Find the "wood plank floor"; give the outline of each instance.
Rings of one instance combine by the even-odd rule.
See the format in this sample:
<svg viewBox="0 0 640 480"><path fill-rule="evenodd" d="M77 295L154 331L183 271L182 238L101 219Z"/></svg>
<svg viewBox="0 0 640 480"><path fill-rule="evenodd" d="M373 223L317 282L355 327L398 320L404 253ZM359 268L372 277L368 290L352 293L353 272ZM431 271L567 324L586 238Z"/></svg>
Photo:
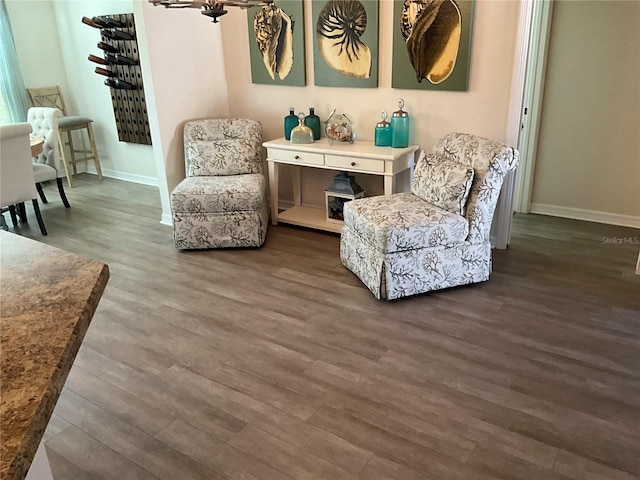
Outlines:
<svg viewBox="0 0 640 480"><path fill-rule="evenodd" d="M68 194L72 208L64 210L53 185L46 187L50 202L42 208L50 235L41 237L34 218L18 232L31 238L106 262L112 271L110 280L46 432L46 447L56 479L186 479L269 480L290 479L487 480L491 479L616 480L640 478L640 277L634 275L640 236L639 230L533 215L515 216L511 248L494 252L494 272L489 282L386 303L380 302L339 262L337 235L272 225L262 249L183 252L173 249L170 228L159 224L159 196L154 188L82 174Z"/></svg>

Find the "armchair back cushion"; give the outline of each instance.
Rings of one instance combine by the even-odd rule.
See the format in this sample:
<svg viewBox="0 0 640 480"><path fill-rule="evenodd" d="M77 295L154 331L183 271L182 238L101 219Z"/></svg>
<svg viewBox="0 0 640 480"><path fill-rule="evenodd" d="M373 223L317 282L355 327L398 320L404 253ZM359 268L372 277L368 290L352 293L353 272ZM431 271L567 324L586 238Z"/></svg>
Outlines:
<svg viewBox="0 0 640 480"><path fill-rule="evenodd" d="M412 193L431 204L452 213L463 215L465 207L469 194L474 174L474 170L470 167L445 158L441 155L427 154L423 150L416 166L412 183Z"/></svg>
<svg viewBox="0 0 640 480"><path fill-rule="evenodd" d="M474 171L473 181L466 208L465 215L469 223L469 233L468 240L472 243L489 242L492 219L505 175L516 167L518 162L518 151L512 147L502 143L484 138L462 133L450 133L439 139L431 153L439 155L466 166L470 166Z"/></svg>
<svg viewBox="0 0 640 480"><path fill-rule="evenodd" d="M262 157L261 153L262 133L261 123L248 119L210 119L189 122L185 124L184 135L186 177L203 176L223 176L245 174L262 173Z"/></svg>

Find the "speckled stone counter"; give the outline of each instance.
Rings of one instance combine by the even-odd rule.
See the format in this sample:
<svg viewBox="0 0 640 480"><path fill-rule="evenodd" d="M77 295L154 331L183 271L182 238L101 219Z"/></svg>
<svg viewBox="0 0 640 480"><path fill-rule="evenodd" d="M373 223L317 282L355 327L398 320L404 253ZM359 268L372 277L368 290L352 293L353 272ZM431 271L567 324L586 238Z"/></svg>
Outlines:
<svg viewBox="0 0 640 480"><path fill-rule="evenodd" d="M0 476L3 480L23 479L26 475L78 350L106 285L109 275L108 266L102 263L37 242L8 232L0 231L0 386L1 390L0 413Z"/></svg>

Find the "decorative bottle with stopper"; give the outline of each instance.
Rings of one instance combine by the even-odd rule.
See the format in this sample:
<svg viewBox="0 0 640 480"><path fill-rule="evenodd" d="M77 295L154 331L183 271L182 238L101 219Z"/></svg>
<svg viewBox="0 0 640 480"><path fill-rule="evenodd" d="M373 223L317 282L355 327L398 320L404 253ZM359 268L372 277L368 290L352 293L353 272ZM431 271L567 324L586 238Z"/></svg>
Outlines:
<svg viewBox="0 0 640 480"><path fill-rule="evenodd" d="M395 148L403 148L408 146L409 140L409 117L407 112L403 110L404 104L404 99L399 99L398 103L399 109L393 113L391 121L392 139L391 146Z"/></svg>
<svg viewBox="0 0 640 480"><path fill-rule="evenodd" d="M290 107L289 111L289 115L284 118L284 132L286 140L290 140L291 136L291 132L298 124L298 119L294 112L294 107Z"/></svg>
<svg viewBox="0 0 640 480"><path fill-rule="evenodd" d="M314 143L314 135L312 130L304 124L305 115L299 112L298 117L299 124L291 132L291 138L290 140L292 144L303 144Z"/></svg>
<svg viewBox="0 0 640 480"><path fill-rule="evenodd" d="M392 132L390 122L386 121L387 115L387 111L382 111L381 114L382 119L381 122L377 123L375 127L375 146L391 146L392 136Z"/></svg>
<svg viewBox="0 0 640 480"><path fill-rule="evenodd" d="M309 108L310 113L306 117L304 121L305 125L312 129L314 136L314 140L320 140L321 136L321 125L320 118L315 114L315 110L314 106Z"/></svg>

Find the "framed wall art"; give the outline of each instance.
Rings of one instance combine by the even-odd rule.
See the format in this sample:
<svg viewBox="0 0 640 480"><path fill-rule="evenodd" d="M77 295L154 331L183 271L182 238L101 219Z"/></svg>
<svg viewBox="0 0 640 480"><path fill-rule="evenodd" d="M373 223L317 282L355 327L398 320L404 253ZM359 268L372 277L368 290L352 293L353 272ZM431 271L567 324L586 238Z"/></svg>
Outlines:
<svg viewBox="0 0 640 480"><path fill-rule="evenodd" d="M392 88L436 90L466 91L468 87L474 0L394 0Z"/></svg>
<svg viewBox="0 0 640 480"><path fill-rule="evenodd" d="M378 62L379 0L313 0L312 5L315 85L320 86L345 87L378 87Z"/></svg>
<svg viewBox="0 0 640 480"><path fill-rule="evenodd" d="M304 32L303 0L277 0L271 5L247 10L247 14L252 82L258 84L284 85L291 86L306 86L305 65Z"/></svg>

